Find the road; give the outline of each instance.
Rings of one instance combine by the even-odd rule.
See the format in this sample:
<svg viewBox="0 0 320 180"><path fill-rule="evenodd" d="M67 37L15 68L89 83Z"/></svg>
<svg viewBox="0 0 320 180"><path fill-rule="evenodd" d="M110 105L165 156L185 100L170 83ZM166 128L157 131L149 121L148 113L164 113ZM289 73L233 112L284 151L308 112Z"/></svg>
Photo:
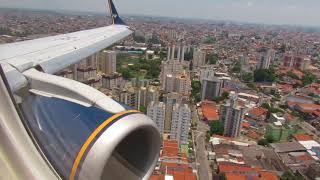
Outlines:
<svg viewBox="0 0 320 180"><path fill-rule="evenodd" d="M193 122L197 122L197 130L193 131L194 140L195 144L195 149L196 161L198 165L197 167L199 180L211 180L212 178L211 167L210 169L209 163L207 158L206 143L206 132L207 132L209 128L207 124L203 122L199 119L197 111L195 106L193 106L192 109L192 114Z"/></svg>

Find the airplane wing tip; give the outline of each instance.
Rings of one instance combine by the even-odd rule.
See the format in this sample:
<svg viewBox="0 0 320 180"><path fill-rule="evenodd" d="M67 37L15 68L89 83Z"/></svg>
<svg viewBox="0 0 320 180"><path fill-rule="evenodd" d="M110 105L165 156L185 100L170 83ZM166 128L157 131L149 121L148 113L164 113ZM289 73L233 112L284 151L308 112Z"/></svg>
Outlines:
<svg viewBox="0 0 320 180"><path fill-rule="evenodd" d="M127 25L121 18L118 13L114 4L112 0L108 0L108 2L110 10L112 20L112 24L121 25Z"/></svg>

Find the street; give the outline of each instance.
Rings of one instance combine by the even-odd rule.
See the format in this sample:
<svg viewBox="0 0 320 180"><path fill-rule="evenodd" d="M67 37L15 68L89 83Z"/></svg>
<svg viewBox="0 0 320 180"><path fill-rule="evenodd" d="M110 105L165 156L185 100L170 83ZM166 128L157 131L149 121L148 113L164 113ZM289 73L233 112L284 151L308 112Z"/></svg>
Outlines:
<svg viewBox="0 0 320 180"><path fill-rule="evenodd" d="M193 122L197 122L197 130L194 130L193 132L195 144L195 151L197 167L199 180L211 180L212 178L211 167L210 169L209 163L207 158L206 143L206 133L209 129L208 125L200 120L198 116L197 110L195 106L192 106L192 114Z"/></svg>

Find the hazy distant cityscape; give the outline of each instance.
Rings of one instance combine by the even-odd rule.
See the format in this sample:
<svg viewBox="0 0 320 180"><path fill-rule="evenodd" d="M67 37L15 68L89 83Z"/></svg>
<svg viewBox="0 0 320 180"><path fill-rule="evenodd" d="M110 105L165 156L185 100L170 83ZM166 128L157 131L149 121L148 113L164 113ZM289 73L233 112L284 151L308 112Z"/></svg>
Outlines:
<svg viewBox="0 0 320 180"><path fill-rule="evenodd" d="M150 179L155 180L172 179L176 180L239 179L259 179L263 180L284 179L320 179L320 31L312 28L264 25L214 21L132 16L128 16L124 19L134 31L133 35L109 48L97 53L58 73L57 75L78 81L95 88L116 100L148 115L156 124L162 135L163 142L158 163ZM101 15L69 14L41 11L32 11L8 9L0 9L0 44L22 41L109 25L111 20Z"/></svg>

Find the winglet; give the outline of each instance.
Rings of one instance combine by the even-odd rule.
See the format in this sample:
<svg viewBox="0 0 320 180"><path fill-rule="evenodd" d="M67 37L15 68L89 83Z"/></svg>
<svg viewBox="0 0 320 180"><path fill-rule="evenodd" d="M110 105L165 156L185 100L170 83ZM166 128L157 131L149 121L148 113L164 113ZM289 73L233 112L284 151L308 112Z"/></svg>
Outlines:
<svg viewBox="0 0 320 180"><path fill-rule="evenodd" d="M126 24L120 17L116 9L112 0L108 0L108 2L110 10L112 21L113 24L126 25Z"/></svg>

